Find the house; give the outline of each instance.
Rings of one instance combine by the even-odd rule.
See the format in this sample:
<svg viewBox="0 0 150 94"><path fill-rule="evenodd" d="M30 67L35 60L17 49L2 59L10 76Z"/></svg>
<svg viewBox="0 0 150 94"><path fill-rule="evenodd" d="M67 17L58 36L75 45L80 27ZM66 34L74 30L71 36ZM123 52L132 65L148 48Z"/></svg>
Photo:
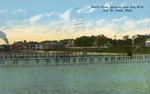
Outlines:
<svg viewBox="0 0 150 94"><path fill-rule="evenodd" d="M69 41L68 44L65 45L65 48L69 48L74 47L73 43L74 45L74 41Z"/></svg>
<svg viewBox="0 0 150 94"><path fill-rule="evenodd" d="M21 42L14 42L11 46L10 44L10 49L13 50L22 50L24 46L24 43L20 41Z"/></svg>
<svg viewBox="0 0 150 94"><path fill-rule="evenodd" d="M40 47L43 47L41 48L45 50L48 49L53 49L64 48L64 44L59 42L51 41L45 41L40 43Z"/></svg>
<svg viewBox="0 0 150 94"><path fill-rule="evenodd" d="M106 48L113 46L112 45L109 41L104 45L105 47Z"/></svg>
<svg viewBox="0 0 150 94"><path fill-rule="evenodd" d="M31 50L38 49L39 49L39 43L38 42L34 42L32 41L27 44L28 45L28 49L33 49Z"/></svg>
<svg viewBox="0 0 150 94"><path fill-rule="evenodd" d="M145 47L150 47L150 39L147 39L145 43Z"/></svg>
<svg viewBox="0 0 150 94"><path fill-rule="evenodd" d="M99 48L107 48L112 46L112 45L108 40L107 43L104 44L104 46L100 46ZM97 44L95 40L92 45L92 47L97 47Z"/></svg>

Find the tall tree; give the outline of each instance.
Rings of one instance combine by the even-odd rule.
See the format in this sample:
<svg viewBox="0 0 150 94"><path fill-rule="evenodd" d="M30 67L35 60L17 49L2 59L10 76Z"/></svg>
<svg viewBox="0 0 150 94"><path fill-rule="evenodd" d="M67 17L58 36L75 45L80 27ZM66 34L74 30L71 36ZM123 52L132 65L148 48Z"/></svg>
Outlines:
<svg viewBox="0 0 150 94"><path fill-rule="evenodd" d="M89 36L81 36L83 37L76 38L74 41L74 46L77 47L91 47L96 38L95 36L87 37Z"/></svg>
<svg viewBox="0 0 150 94"><path fill-rule="evenodd" d="M123 40L125 40L129 39L129 35L125 35L124 37L123 35Z"/></svg>
<svg viewBox="0 0 150 94"><path fill-rule="evenodd" d="M134 45L137 46L141 46L145 45L145 40L146 42L147 37L143 35L137 35L139 36L135 39L134 40Z"/></svg>
<svg viewBox="0 0 150 94"><path fill-rule="evenodd" d="M103 46L108 42L108 38L102 34L103 35L99 35L96 40L96 43L98 47L101 46L105 47Z"/></svg>

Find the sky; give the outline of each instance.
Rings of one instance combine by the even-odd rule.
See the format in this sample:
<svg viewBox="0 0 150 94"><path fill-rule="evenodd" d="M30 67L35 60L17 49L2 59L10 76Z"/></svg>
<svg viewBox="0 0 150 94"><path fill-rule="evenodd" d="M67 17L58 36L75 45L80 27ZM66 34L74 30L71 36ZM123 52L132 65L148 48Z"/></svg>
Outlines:
<svg viewBox="0 0 150 94"><path fill-rule="evenodd" d="M3 31L6 35L10 43L13 43L15 41L23 41L21 40L33 41L54 40L59 40L63 39L74 38L82 36L88 36L95 35L95 36L103 34L110 38L114 38L115 34L119 39L126 35L132 36L138 34L150 34L150 8L149 3L150 5L150 0L0 0L0 31ZM0 40L0 44L6 43L2 40Z"/></svg>

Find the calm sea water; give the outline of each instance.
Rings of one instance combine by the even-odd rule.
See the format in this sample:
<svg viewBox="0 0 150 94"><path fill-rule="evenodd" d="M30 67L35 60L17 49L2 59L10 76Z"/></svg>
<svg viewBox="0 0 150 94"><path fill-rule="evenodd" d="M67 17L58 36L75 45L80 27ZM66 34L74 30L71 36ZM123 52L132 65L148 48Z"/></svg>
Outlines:
<svg viewBox="0 0 150 94"><path fill-rule="evenodd" d="M120 63L121 64L106 64L90 65L62 66L40 67L0 67L0 94L150 94L150 63L128 63L124 64Z"/></svg>

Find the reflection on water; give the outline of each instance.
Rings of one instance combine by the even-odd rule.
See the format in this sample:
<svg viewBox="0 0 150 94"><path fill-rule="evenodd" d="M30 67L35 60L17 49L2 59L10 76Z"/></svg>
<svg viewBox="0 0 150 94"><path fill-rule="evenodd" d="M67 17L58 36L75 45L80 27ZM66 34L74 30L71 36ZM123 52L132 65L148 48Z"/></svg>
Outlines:
<svg viewBox="0 0 150 94"><path fill-rule="evenodd" d="M94 65L68 66L38 67L0 67L0 90L1 94L149 94L150 92L149 88L150 84L150 72L149 74L150 68L149 69L150 65L149 63L128 63L126 64L104 64Z"/></svg>

